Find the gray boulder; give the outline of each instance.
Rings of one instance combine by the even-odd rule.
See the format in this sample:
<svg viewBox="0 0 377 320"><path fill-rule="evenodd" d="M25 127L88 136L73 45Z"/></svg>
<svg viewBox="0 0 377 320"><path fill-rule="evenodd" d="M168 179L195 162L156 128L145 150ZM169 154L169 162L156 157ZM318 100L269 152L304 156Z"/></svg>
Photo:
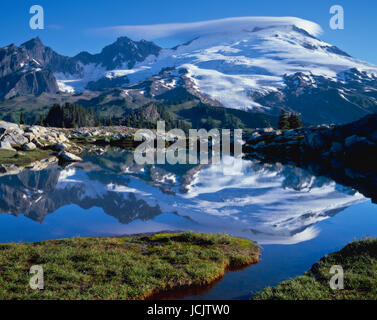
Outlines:
<svg viewBox="0 0 377 320"><path fill-rule="evenodd" d="M0 120L0 134L3 134L8 130L20 129L18 128L20 127L16 124Z"/></svg>
<svg viewBox="0 0 377 320"><path fill-rule="evenodd" d="M31 133L38 137L39 136L45 134L46 134L47 130L46 128L39 126L35 125L33 126L32 126L27 129L26 128L26 132Z"/></svg>
<svg viewBox="0 0 377 320"><path fill-rule="evenodd" d="M344 152L343 151L343 145L341 143L337 142L333 142L331 147L330 149L330 153L336 154Z"/></svg>
<svg viewBox="0 0 377 320"><path fill-rule="evenodd" d="M40 143L41 142L37 139L35 137L32 141L32 143L34 143L35 144L37 148L43 148L44 146L44 144Z"/></svg>
<svg viewBox="0 0 377 320"><path fill-rule="evenodd" d="M329 148L331 141L327 135L323 132L312 132L305 136L304 143L305 145L314 150L321 150Z"/></svg>
<svg viewBox="0 0 377 320"><path fill-rule="evenodd" d="M27 143L23 145L23 150L27 151L31 151L36 149L37 148L35 144L31 142L29 143Z"/></svg>
<svg viewBox="0 0 377 320"><path fill-rule="evenodd" d="M364 137L362 137L355 135L353 135L349 137L345 140L345 145L348 149L349 148L353 146L362 143L364 143L368 140Z"/></svg>
<svg viewBox="0 0 377 320"><path fill-rule="evenodd" d="M67 150L68 146L66 144L62 143L58 143L54 145L53 149L57 151L62 151Z"/></svg>
<svg viewBox="0 0 377 320"><path fill-rule="evenodd" d="M0 174L18 174L21 170L22 169L14 165L13 164L9 165L0 164Z"/></svg>
<svg viewBox="0 0 377 320"><path fill-rule="evenodd" d="M32 142L35 137L35 135L33 133L29 132L25 133L24 132L24 137L25 137L30 141L28 142Z"/></svg>
<svg viewBox="0 0 377 320"><path fill-rule="evenodd" d="M20 134L16 132L11 132L13 133L6 134L1 140L1 141L11 143L9 144L21 146L29 142L29 140L21 134Z"/></svg>
<svg viewBox="0 0 377 320"><path fill-rule="evenodd" d="M61 151L58 156L60 161L65 162L79 162L83 159L71 153L65 152L67 151Z"/></svg>
<svg viewBox="0 0 377 320"><path fill-rule="evenodd" d="M1 141L0 144L0 150L4 150L17 151L11 146L12 145L8 142Z"/></svg>

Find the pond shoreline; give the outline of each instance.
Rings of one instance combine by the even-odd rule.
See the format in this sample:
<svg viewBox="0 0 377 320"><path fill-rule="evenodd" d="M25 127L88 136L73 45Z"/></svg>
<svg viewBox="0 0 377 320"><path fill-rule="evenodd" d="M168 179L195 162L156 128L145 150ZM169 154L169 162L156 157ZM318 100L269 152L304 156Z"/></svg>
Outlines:
<svg viewBox="0 0 377 320"><path fill-rule="evenodd" d="M375 300L377 296L376 292L377 238L365 238L364 240L352 241L339 251L331 253L323 257L316 263L305 274L283 282L274 287L268 287L255 295L252 300ZM343 288L338 286L340 284L339 279L334 283L336 288L331 288L330 283L331 279L335 276L342 276L343 273ZM336 271L330 272L333 267Z"/></svg>
<svg viewBox="0 0 377 320"><path fill-rule="evenodd" d="M250 265L259 261L261 248L252 241L220 234L210 234L186 232L182 233L156 233L152 235L119 237L79 238L45 241L37 243L9 243L0 245L0 255L5 259L0 259L0 267L4 270L0 283L2 288L8 288L0 291L0 298L5 299L95 299L117 300L121 299L142 300L152 297L159 293L180 288L192 288L210 285L232 269ZM44 290L25 290L25 286L29 281L29 270L32 265L40 265L44 268L45 284Z"/></svg>

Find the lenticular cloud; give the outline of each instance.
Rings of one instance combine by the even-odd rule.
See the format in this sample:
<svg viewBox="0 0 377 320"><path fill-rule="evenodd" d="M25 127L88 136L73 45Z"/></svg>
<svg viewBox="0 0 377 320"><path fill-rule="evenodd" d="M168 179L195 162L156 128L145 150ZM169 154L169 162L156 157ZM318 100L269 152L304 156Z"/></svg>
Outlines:
<svg viewBox="0 0 377 320"><path fill-rule="evenodd" d="M143 39L150 40L172 37L183 41L191 40L196 37L214 33L228 33L244 31L251 31L257 28L266 28L272 26L278 26L293 25L306 31L314 36L319 35L322 31L321 27L316 23L306 20L294 17L236 17L222 19L188 23L174 23L166 24L144 25L125 25L115 26L98 29L101 33L119 36L128 36L135 40Z"/></svg>

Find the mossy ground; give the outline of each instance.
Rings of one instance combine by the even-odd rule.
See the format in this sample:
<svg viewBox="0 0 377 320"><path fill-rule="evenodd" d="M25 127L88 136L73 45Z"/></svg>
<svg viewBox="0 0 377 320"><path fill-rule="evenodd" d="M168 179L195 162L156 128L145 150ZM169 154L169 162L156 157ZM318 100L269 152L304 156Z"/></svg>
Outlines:
<svg viewBox="0 0 377 320"><path fill-rule="evenodd" d="M364 240L352 242L340 251L329 255L323 258L316 264L304 275L282 283L274 288L268 288L263 291L254 297L255 300L268 300L272 299L277 300L377 300L377 239L373 238L368 238ZM335 265L341 265L344 271L344 290L333 290L330 288L329 281L334 274L330 274L330 268Z"/></svg>
<svg viewBox="0 0 377 320"><path fill-rule="evenodd" d="M27 165L35 161L46 159L51 151L52 150L44 150L40 149L36 149L31 151L22 151L22 154L18 153L16 152L18 151L4 150L0 150L0 164L13 164L18 166L22 166Z"/></svg>
<svg viewBox="0 0 377 320"><path fill-rule="evenodd" d="M36 243L13 243L0 245L0 299L143 299L154 293L179 287L207 285L222 276L229 268L240 267L258 262L260 248L254 242L225 235L210 235L187 232L172 234L158 234L150 236L143 236L100 238L78 238L48 241ZM33 290L29 288L30 270L31 265L42 265L44 269L44 290Z"/></svg>

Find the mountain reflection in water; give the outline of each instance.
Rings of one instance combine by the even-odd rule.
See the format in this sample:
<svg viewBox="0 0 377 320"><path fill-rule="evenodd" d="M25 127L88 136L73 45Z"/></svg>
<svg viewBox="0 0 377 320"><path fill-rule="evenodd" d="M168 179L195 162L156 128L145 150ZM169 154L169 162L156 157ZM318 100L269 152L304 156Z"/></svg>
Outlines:
<svg viewBox="0 0 377 320"><path fill-rule="evenodd" d="M265 164L255 160L234 160L242 162L242 170L230 176L227 161L218 165L196 166L171 165L157 166L142 166L134 164L132 152L121 150L111 149L103 155L86 155L83 162L65 168L53 167L40 171L24 171L17 175L7 175L0 177L0 212L5 214L22 215L35 221L42 223L42 227L51 228L55 222L48 220L52 213L66 214L68 219L74 219L69 213L74 205L89 211L101 208L106 214L115 218L103 226L100 220L90 222L95 224L93 235L115 235L167 230L190 230L208 232L223 232L252 239L262 244L292 244L312 239L318 234L317 223L334 215L352 205L366 200L360 193L348 187L344 187L327 178L313 176L303 169L277 164ZM80 235L80 225L71 228L68 224L62 234L72 236ZM21 241L18 235L8 232L6 241ZM33 241L54 237L34 234ZM27 227L20 222L18 232ZM4 229L7 222L3 219L0 223ZM86 219L96 219L95 216L88 215ZM81 219L80 224L84 226L85 222Z"/></svg>

